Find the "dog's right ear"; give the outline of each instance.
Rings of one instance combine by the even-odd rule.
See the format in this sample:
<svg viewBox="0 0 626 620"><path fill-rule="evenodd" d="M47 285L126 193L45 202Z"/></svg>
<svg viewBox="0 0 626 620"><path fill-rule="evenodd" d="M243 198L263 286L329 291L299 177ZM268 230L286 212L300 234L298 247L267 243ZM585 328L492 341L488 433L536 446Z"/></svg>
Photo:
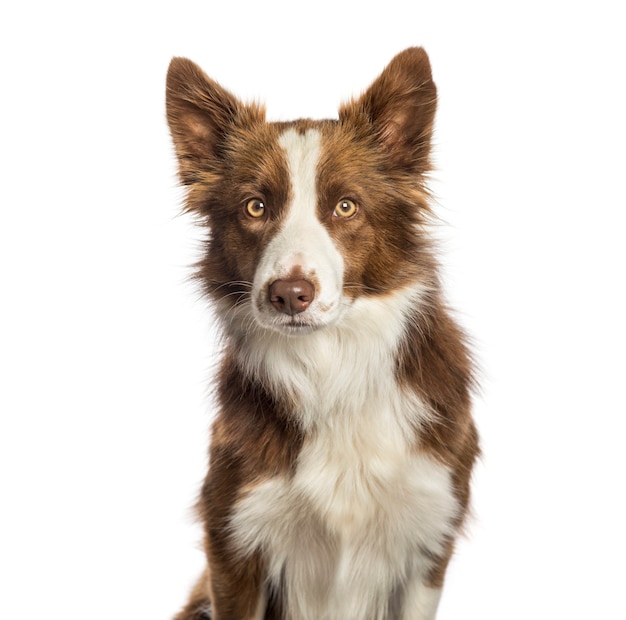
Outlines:
<svg viewBox="0 0 626 620"><path fill-rule="evenodd" d="M199 171L210 172L221 158L226 136L236 127L248 126L253 123L264 121L264 111L260 106L243 104L233 95L210 78L193 62L185 58L173 58L169 66L166 83L166 114L179 164L179 172L181 180L185 185L193 183Z"/></svg>

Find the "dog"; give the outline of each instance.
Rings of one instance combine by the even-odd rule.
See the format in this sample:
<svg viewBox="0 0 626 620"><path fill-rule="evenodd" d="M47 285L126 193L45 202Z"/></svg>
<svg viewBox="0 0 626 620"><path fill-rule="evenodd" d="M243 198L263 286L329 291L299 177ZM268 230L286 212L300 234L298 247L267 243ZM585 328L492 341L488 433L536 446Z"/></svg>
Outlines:
<svg viewBox="0 0 626 620"><path fill-rule="evenodd" d="M339 107L338 120L267 122L262 105L243 103L187 59L174 57L168 70L166 112L178 163L180 181L187 189L185 208L208 227L206 246L196 274L213 306L224 338L216 389L218 410L212 426L208 474L201 490L198 510L205 529L206 569L176 620L425 620L435 618L447 566L469 508L471 471L479 452L477 431L471 415L474 367L466 338L444 302L429 223L433 220L427 183L437 93L426 52L413 47L398 54L364 93Z"/></svg>

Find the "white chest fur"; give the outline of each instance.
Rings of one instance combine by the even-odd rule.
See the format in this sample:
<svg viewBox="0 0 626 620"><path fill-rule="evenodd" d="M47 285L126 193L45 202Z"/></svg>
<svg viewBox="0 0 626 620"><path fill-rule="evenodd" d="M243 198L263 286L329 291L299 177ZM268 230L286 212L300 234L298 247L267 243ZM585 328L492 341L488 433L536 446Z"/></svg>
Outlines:
<svg viewBox="0 0 626 620"><path fill-rule="evenodd" d="M399 617L405 589L420 580L429 567L429 557L442 551L445 538L452 534L452 524L457 508L451 489L448 469L425 457L410 454L405 441L398 441L398 428L391 420L390 411L379 409L377 421L363 420L358 428L341 421L320 431L304 444L294 476L267 480L244 495L238 504L232 524L236 541L245 552L261 549L267 563L270 581L285 587L289 608L289 617L295 619L356 620ZM397 605L395 615L390 615L390 605Z"/></svg>
<svg viewBox="0 0 626 620"><path fill-rule="evenodd" d="M401 389L396 380L394 357L402 321L382 321L385 309L368 303L358 324L359 331L347 336L345 324L336 334L326 329L319 338L309 338L306 348L295 345L266 349L266 367L275 386L295 393L300 403L298 414L307 433L293 475L276 477L262 482L242 494L232 519L233 538L243 552L261 551L266 561L270 582L284 586L292 619L356 620L415 617L402 611L405 591L418 582L430 566L430 558L441 553L447 538L451 536L458 507L452 492L449 469L419 451L418 427L429 411L415 395ZM378 330L377 337L361 337L366 329ZM391 301L397 311L397 299Z"/></svg>

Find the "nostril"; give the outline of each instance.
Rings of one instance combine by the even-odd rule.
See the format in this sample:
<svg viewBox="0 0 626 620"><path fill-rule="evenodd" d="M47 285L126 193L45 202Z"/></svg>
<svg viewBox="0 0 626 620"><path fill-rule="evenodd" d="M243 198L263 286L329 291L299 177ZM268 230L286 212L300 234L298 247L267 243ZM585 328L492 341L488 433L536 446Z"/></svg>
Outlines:
<svg viewBox="0 0 626 620"><path fill-rule="evenodd" d="M310 281L303 279L297 279L295 280L277 280L272 283L269 288L269 296L271 304L280 312L290 315L298 314L305 311L315 298L315 289L313 285Z"/></svg>

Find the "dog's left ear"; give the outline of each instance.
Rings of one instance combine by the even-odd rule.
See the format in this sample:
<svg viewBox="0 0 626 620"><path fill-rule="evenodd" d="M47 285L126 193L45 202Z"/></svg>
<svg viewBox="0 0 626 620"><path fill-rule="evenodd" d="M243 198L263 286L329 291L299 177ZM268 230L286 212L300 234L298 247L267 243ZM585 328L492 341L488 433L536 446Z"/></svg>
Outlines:
<svg viewBox="0 0 626 620"><path fill-rule="evenodd" d="M395 56L377 79L361 97L342 106L339 111L340 121L348 123L369 123L379 141L395 165L413 172L423 173L429 169L429 159L431 139L437 100L437 93L432 77L428 56L422 48L409 48Z"/></svg>

